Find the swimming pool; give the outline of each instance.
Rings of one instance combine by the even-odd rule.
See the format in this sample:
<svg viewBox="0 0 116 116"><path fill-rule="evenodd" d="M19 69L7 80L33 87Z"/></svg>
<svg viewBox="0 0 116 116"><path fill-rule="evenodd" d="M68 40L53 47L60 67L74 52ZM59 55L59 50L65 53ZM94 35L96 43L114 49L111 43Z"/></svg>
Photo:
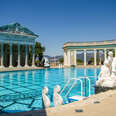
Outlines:
<svg viewBox="0 0 116 116"><path fill-rule="evenodd" d="M51 101L52 101L51 106L53 106L53 89L56 85L60 85L62 89L63 88L67 81L72 78L79 78L80 76L84 76L85 74L90 77L91 83L91 95L95 94L94 93L94 88L95 82L98 76L100 70L98 69L89 68L85 69L81 68L63 68L59 69L43 69L27 71L21 71L5 72L1 72L0 75L0 110L4 112L20 112L34 110L38 110L43 108L42 103L42 96L41 98L42 89L45 85L46 86L49 88L49 95L48 95ZM77 95L81 94L80 93L80 86L78 82L77 84L72 90L68 96ZM88 96L88 84L86 84L86 88L83 89L84 96ZM65 99L64 100L64 104L70 102ZM69 89L67 88L62 95L63 96L66 92ZM71 84L71 82L68 87L70 88ZM86 93L85 91L86 89Z"/></svg>

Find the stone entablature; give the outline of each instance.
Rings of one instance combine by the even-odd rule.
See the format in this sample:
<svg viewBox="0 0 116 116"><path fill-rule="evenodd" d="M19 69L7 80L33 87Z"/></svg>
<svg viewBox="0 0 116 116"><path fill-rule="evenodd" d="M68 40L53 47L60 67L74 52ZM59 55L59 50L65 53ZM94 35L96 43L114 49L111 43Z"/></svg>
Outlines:
<svg viewBox="0 0 116 116"><path fill-rule="evenodd" d="M98 41L92 42L94 41L90 42L69 42L65 43L63 48L65 49L68 48L76 48L80 49L87 48L93 48L91 49L96 48L100 49L106 47L114 48L112 47L116 46L116 40L108 40L106 41Z"/></svg>
<svg viewBox="0 0 116 116"><path fill-rule="evenodd" d="M14 34L6 32L0 32L0 42L8 43L12 43L16 44L20 43L21 44L25 44L34 45L35 43L35 39L36 39L34 35L34 37L32 36L27 36L19 34Z"/></svg>

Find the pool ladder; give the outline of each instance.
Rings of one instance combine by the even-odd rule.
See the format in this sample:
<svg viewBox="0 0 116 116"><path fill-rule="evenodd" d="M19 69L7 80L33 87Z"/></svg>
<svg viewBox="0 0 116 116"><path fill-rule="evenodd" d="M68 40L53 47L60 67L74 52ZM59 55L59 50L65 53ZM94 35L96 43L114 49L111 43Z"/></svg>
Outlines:
<svg viewBox="0 0 116 116"><path fill-rule="evenodd" d="M65 95L64 97L67 97L68 95L76 84L78 80L79 82L80 80L81 86L81 96L79 97L83 97L83 80L81 79L87 79L89 82L89 97L91 96L91 92L90 88L91 90L90 86L91 82L89 78L87 77L81 77L77 78L73 78L67 81L67 82L62 90L61 89L60 95L63 93L66 88L67 86L68 88L68 86L73 79L74 81L72 85L68 91Z"/></svg>

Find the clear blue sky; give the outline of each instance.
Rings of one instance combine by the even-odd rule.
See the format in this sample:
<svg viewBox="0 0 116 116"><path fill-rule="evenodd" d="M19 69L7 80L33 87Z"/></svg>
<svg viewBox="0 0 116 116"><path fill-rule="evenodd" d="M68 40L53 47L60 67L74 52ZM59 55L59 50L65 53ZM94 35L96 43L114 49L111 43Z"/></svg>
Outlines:
<svg viewBox="0 0 116 116"><path fill-rule="evenodd" d="M57 55L61 55L64 53L63 52L62 48L64 43L68 41L88 41L107 40L116 39L116 0L0 0L0 25L9 24L9 23L18 22L32 30L34 32L40 35L39 41L46 47L46 51L45 54L47 54L53 56Z"/></svg>

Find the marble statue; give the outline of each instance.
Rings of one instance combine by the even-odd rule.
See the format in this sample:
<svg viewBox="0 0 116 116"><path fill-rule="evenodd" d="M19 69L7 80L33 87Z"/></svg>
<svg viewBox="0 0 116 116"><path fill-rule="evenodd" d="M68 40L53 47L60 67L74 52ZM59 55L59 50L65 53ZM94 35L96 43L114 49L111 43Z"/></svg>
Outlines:
<svg viewBox="0 0 116 116"><path fill-rule="evenodd" d="M63 100L59 93L61 89L59 85L55 85L57 86L54 88L53 100L54 98L54 106L58 106L63 104Z"/></svg>
<svg viewBox="0 0 116 116"><path fill-rule="evenodd" d="M46 108L50 107L50 101L47 95L48 93L48 88L46 87L44 87L42 91L42 97L43 103L43 107Z"/></svg>
<svg viewBox="0 0 116 116"><path fill-rule="evenodd" d="M108 87L112 87L110 88L115 87L116 87L116 56L114 59L113 57L113 53L110 51L108 54L108 58L105 59L104 64L101 68L101 71L99 75L98 81L96 83L97 86Z"/></svg>
<svg viewBox="0 0 116 116"><path fill-rule="evenodd" d="M112 72L112 65L113 57L113 53L114 52L110 51L108 53L108 59L110 71L111 74Z"/></svg>
<svg viewBox="0 0 116 116"><path fill-rule="evenodd" d="M116 81L116 56L113 60L112 65L112 71L111 78Z"/></svg>

